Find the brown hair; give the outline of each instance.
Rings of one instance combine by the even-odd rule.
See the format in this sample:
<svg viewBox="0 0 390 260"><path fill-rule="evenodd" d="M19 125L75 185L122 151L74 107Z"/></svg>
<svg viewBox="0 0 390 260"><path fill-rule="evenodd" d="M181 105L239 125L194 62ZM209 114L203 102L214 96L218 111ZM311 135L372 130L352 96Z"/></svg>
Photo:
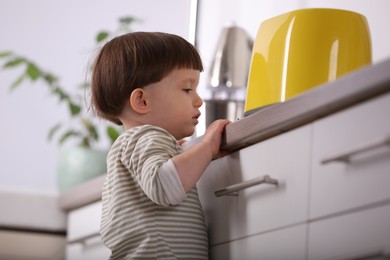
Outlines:
<svg viewBox="0 0 390 260"><path fill-rule="evenodd" d="M180 36L166 33L156 32L133 32L114 38L102 47L95 61L92 77L92 84L91 88L92 96L92 106L98 116L109 120L119 125L123 124L119 121L118 116L122 111L125 103L134 89L143 87L159 81L175 69L195 69L203 72L203 65L199 54L195 47Z"/></svg>

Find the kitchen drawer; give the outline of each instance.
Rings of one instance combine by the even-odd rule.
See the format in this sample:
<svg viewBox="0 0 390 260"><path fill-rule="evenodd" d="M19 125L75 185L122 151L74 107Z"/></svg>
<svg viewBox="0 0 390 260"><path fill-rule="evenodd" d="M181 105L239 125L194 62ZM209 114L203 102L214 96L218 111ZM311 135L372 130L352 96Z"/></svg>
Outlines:
<svg viewBox="0 0 390 260"><path fill-rule="evenodd" d="M101 242L99 233L100 229L101 202L99 201L77 209L70 212L68 216L68 230L67 237L66 260L92 259L97 260L101 259L107 260L110 254L110 250L105 247Z"/></svg>
<svg viewBox="0 0 390 260"><path fill-rule="evenodd" d="M310 218L317 218L327 215L364 207L385 201L390 199L390 118L389 114L390 108L390 93L317 121L313 126L313 157L312 166L311 189Z"/></svg>
<svg viewBox="0 0 390 260"><path fill-rule="evenodd" d="M252 236L237 240L231 242L213 246L210 249L210 260L238 260L242 259L249 260L280 260L284 259L293 260L301 260L305 259L306 247L306 239L307 225L298 225L295 226L259 235Z"/></svg>
<svg viewBox="0 0 390 260"><path fill-rule="evenodd" d="M110 253L111 255L110 250L109 250L101 243L100 239L94 238L95 239L90 239L87 241L83 243L78 243L72 244L67 246L66 251L67 260L105 260L109 259Z"/></svg>
<svg viewBox="0 0 390 260"><path fill-rule="evenodd" d="M47 233L28 231L0 230L0 260L46 260L63 260L65 255L65 248L66 242L65 235L60 235Z"/></svg>
<svg viewBox="0 0 390 260"><path fill-rule="evenodd" d="M67 237L68 241L73 241L92 236L95 234L98 236L100 229L101 202L99 201L77 209L70 212L68 216L68 230Z"/></svg>
<svg viewBox="0 0 390 260"><path fill-rule="evenodd" d="M311 127L305 126L256 144L214 161L208 167L198 184L199 194L206 217L211 244L217 244L233 240L306 221L308 209L308 202L310 155ZM243 183L267 175L279 181L278 186L263 184L245 189L239 192L237 196L225 196L217 197L214 192L227 186L235 184Z"/></svg>
<svg viewBox="0 0 390 260"><path fill-rule="evenodd" d="M309 225L309 234L308 259L318 260L321 259L378 259L389 259L390 255L390 203L379 207L368 209L353 213L314 222Z"/></svg>

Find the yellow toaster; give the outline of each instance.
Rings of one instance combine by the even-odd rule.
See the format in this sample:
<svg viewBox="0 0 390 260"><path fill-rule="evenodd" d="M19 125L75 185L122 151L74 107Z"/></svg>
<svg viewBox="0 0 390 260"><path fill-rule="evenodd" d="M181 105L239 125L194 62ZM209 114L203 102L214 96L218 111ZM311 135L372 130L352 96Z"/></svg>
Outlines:
<svg viewBox="0 0 390 260"><path fill-rule="evenodd" d="M371 39L367 21L364 16L355 12L337 9L321 8L310 8L290 12L268 19L261 23L253 46L251 62L248 78L247 90L245 104L245 115L269 105L285 101L309 89L333 80L346 73L371 63Z"/></svg>

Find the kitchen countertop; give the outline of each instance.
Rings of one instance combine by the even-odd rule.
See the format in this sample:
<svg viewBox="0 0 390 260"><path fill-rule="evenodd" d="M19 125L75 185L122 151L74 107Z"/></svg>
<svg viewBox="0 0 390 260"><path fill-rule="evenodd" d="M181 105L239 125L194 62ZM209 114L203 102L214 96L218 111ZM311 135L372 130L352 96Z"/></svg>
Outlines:
<svg viewBox="0 0 390 260"><path fill-rule="evenodd" d="M284 102L265 107L257 111L250 115L228 125L223 135L221 147L229 151L233 152L308 123L374 97L390 91L390 58L381 62L368 66L345 75L332 82L323 84L318 86ZM60 207L64 210L68 211L99 200L101 199L101 191L105 176L106 175L102 175L65 193L60 196L59 201ZM201 136L188 142L187 146L199 141Z"/></svg>
<svg viewBox="0 0 390 260"><path fill-rule="evenodd" d="M66 213L62 210L58 204L58 194L40 194L35 192L21 191L0 190L0 203L1 207L0 222L0 230L25 231L31 231L43 233L50 233L62 235L65 235L66 231Z"/></svg>

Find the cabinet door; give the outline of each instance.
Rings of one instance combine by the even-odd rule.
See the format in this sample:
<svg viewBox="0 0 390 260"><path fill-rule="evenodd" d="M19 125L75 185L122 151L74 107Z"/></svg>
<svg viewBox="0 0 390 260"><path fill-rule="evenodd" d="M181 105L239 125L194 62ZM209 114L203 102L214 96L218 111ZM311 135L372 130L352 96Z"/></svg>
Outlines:
<svg viewBox="0 0 390 260"><path fill-rule="evenodd" d="M317 121L313 126L313 155L310 214L311 219L364 207L385 201L390 199L390 114L390 93Z"/></svg>
<svg viewBox="0 0 390 260"><path fill-rule="evenodd" d="M100 229L101 201L88 205L70 212L68 216L68 232L67 237L66 258L68 260L77 260L82 259L89 260L105 260L109 258L110 254L110 250L103 245L100 239L100 235L99 233Z"/></svg>
<svg viewBox="0 0 390 260"><path fill-rule="evenodd" d="M375 208L368 209L357 212L310 223L309 228L309 235L308 258L313 260L328 259L389 259L390 253L390 204Z"/></svg>
<svg viewBox="0 0 390 260"><path fill-rule="evenodd" d="M202 177L198 185L200 197L205 213L209 230L210 241L212 245L229 241L275 229L303 222L307 219L309 171L311 130L310 126L305 126L251 146L212 162ZM229 185L246 183L263 175L268 175L279 182L278 186L267 184L262 184L248 188L238 192L238 196L226 196L216 197L215 191L222 189Z"/></svg>
<svg viewBox="0 0 390 260"><path fill-rule="evenodd" d="M69 260L105 260L109 259L110 253L110 252L101 242L96 239L92 240L89 240L83 243L72 244L67 246L66 251L66 259Z"/></svg>
<svg viewBox="0 0 390 260"><path fill-rule="evenodd" d="M306 247L306 235L307 225L299 225L297 226L291 227L259 235L249 237L218 245L212 246L210 250L210 258L213 260L226 260L233 259L237 260L241 259L250 260L279 260L283 259L296 260L301 260L305 259Z"/></svg>
<svg viewBox="0 0 390 260"><path fill-rule="evenodd" d="M24 231L19 230L15 231L9 230L0 230L0 259L5 260L26 260L39 259L64 260L66 240L64 235L57 235L38 232Z"/></svg>

